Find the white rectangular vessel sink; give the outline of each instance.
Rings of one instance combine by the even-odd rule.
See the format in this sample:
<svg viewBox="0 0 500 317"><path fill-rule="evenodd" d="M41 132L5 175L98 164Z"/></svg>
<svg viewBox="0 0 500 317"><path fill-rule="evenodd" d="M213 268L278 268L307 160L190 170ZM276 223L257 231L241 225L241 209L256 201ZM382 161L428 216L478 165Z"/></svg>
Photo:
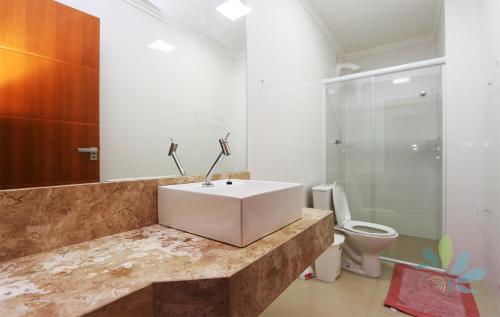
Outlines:
<svg viewBox="0 0 500 317"><path fill-rule="evenodd" d="M249 180L233 180L231 185L227 185L225 180L213 181L214 187L203 187L201 183L196 183L166 186L160 186L158 192L158 215L160 224L237 246L243 247L301 218L302 214L302 185L297 183L291 183Z"/></svg>

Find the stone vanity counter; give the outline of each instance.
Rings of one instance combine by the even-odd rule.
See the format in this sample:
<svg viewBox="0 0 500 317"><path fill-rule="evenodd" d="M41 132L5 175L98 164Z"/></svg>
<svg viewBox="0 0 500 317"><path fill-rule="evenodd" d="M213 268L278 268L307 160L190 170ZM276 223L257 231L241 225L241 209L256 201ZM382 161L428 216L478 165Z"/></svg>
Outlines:
<svg viewBox="0 0 500 317"><path fill-rule="evenodd" d="M333 220L331 212L304 208L302 219L244 248L239 248L159 225L154 225L50 251L0 263L0 316L78 316L86 314L90 316L168 316L176 315L193 316L257 316L309 265L333 242Z"/></svg>

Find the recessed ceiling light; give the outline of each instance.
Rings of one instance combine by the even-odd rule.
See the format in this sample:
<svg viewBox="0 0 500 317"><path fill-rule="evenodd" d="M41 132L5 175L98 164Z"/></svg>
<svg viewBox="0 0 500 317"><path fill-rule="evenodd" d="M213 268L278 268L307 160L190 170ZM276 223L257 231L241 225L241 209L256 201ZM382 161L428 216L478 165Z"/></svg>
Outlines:
<svg viewBox="0 0 500 317"><path fill-rule="evenodd" d="M222 4L217 7L216 8L217 11L232 21L234 21L240 18L249 14L252 10L247 6L245 4L238 0L228 0Z"/></svg>
<svg viewBox="0 0 500 317"><path fill-rule="evenodd" d="M397 85L398 84L407 83L411 81L412 80L408 77L404 77L402 78L394 79L393 82L393 84Z"/></svg>
<svg viewBox="0 0 500 317"><path fill-rule="evenodd" d="M174 50L175 48L176 47L162 40L157 40L147 45L149 47L154 50L158 50L164 52L164 53L168 53Z"/></svg>

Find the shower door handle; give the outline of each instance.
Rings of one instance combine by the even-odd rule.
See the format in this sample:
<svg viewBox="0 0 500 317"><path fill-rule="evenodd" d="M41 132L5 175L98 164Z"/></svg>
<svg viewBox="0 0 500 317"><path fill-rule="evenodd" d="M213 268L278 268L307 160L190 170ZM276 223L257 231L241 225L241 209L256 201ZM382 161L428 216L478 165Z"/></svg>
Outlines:
<svg viewBox="0 0 500 317"><path fill-rule="evenodd" d="M342 140L330 140L329 142L336 145L340 145L344 143L343 142Z"/></svg>

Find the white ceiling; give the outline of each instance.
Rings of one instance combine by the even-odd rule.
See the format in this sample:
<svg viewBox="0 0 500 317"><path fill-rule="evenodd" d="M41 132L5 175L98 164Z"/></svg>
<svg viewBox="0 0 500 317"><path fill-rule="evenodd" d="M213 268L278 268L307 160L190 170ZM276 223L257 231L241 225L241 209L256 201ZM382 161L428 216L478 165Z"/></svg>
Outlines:
<svg viewBox="0 0 500 317"><path fill-rule="evenodd" d="M179 25L191 32L202 36L230 51L237 52L246 49L246 30L245 17L235 21L231 21L216 11L215 8L227 0L143 0L159 10L167 18L175 21Z"/></svg>
<svg viewBox="0 0 500 317"><path fill-rule="evenodd" d="M438 18L442 0L308 0L309 4L332 33L338 43L343 49L345 54L349 54L402 41L413 39L436 33Z"/></svg>

